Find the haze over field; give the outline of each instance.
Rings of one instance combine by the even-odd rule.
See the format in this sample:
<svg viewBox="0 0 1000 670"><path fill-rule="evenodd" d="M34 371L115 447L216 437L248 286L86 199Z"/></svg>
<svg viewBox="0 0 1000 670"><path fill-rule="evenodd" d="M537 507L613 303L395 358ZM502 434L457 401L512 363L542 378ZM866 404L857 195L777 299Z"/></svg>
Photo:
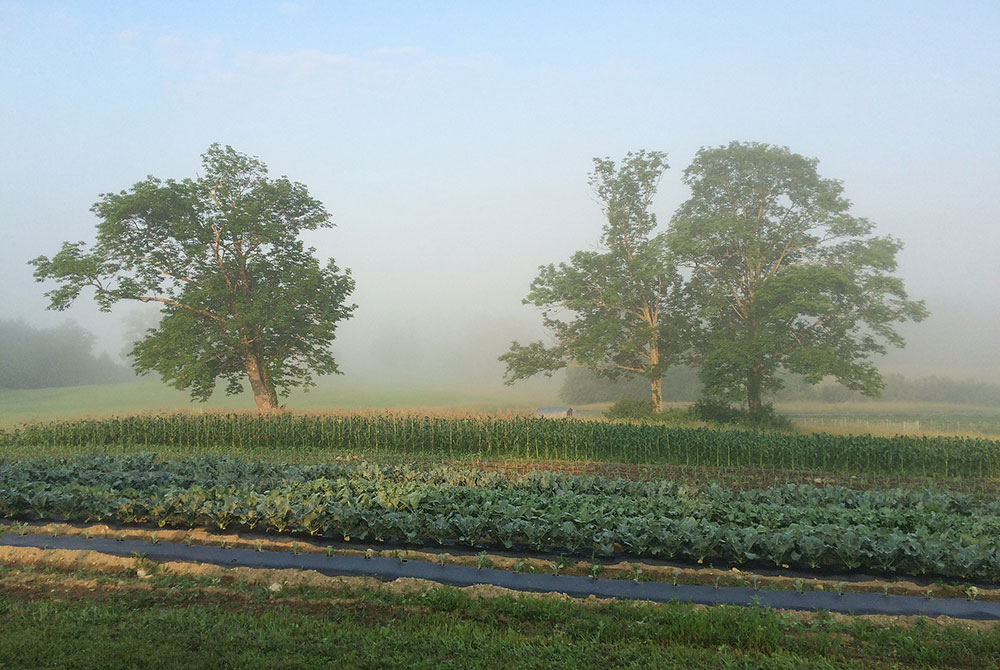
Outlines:
<svg viewBox="0 0 1000 670"><path fill-rule="evenodd" d="M820 175L843 180L855 214L876 221L878 232L903 239L899 270L912 297L926 299L931 318L902 328L910 344L881 361L883 370L1000 381L1000 272L996 196L1000 167L1000 8L995 2L935 3L887 2L620 5L616 3L510 4L487 10L478 3L449 3L421 10L404 3L331 4L319 2L60 3L0 1L0 198L4 243L0 248L2 315L46 327L70 318L99 335L99 347L117 356L133 305L102 315L88 295L65 313L45 312L44 286L34 283L27 260L56 252L63 240L93 240L96 218L88 210L101 193L123 190L147 176L185 178L199 171L199 155L214 141L262 158L276 174L301 182L330 210L338 227L307 234L320 255L353 270L355 316L341 325L335 347L344 376L333 383L342 387L407 384L500 386L503 367L496 359L513 340L528 341L543 336L538 312L520 304L539 265L567 260L574 251L597 248L603 217L586 184L593 158L642 149L667 151L670 164L653 207L663 228L688 194L679 177L698 149L737 140L769 142L820 160Z"/></svg>

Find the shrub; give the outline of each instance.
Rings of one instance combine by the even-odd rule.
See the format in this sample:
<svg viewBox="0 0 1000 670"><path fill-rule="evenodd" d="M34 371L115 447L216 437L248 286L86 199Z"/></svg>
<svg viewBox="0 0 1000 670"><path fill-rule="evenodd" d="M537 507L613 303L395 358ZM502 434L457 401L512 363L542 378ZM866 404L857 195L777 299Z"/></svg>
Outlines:
<svg viewBox="0 0 1000 670"><path fill-rule="evenodd" d="M610 419L616 419L637 420L660 423L679 423L689 418L689 413L685 410L670 409L659 412L654 411L652 400L648 398L644 399L626 396L621 398L603 413L604 417Z"/></svg>
<svg viewBox="0 0 1000 670"><path fill-rule="evenodd" d="M772 430L792 430L792 421L787 417L776 413L772 404L768 403L762 406L757 412L752 412L740 410L742 416L740 423L744 423L754 427L771 429Z"/></svg>
<svg viewBox="0 0 1000 670"><path fill-rule="evenodd" d="M792 421L786 417L776 413L772 404L765 404L758 410L753 412L733 406L728 399L717 397L703 397L692 406L691 412L695 419L711 423L722 424L733 424L756 428L764 428L774 430L792 430Z"/></svg>
<svg viewBox="0 0 1000 670"><path fill-rule="evenodd" d="M604 412L605 417L611 419L644 419L648 418L654 414L652 399L642 399L633 397L623 396Z"/></svg>
<svg viewBox="0 0 1000 670"><path fill-rule="evenodd" d="M722 398L709 396L698 399L691 408L693 416L699 420L712 423L727 424L739 423L745 413L731 404L729 400Z"/></svg>

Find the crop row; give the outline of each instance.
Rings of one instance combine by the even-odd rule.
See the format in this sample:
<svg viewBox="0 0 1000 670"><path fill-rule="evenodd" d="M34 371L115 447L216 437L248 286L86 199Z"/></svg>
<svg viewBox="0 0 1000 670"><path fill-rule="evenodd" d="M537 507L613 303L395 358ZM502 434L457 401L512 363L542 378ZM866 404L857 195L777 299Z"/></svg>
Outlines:
<svg viewBox="0 0 1000 670"><path fill-rule="evenodd" d="M320 472L296 467L267 466L255 473L253 464L224 461L214 470L206 458L164 463L144 457L109 457L6 463L0 471L0 515L83 521L111 521L177 527L243 528L378 541L442 543L589 552L606 555L620 550L633 555L698 562L765 563L809 569L870 570L901 574L932 574L984 581L1000 581L1000 503L976 506L959 494L892 491L866 492L791 485L772 490L731 492L714 486L702 489L561 475L548 480L487 475L479 487L476 473L443 470L433 473L342 464L336 477L313 477ZM203 480L180 483L194 472L200 472ZM48 467L56 475L41 479L35 475ZM228 472L228 482L214 478Z"/></svg>
<svg viewBox="0 0 1000 670"><path fill-rule="evenodd" d="M106 486L116 489L144 490L153 487L226 486L262 490L322 481L338 487L347 497L364 492L393 492L394 496L437 490L501 491L506 495L536 494L547 498L594 497L609 500L635 500L638 504L666 506L675 514L703 516L714 511L721 514L733 506L746 506L757 510L793 508L822 509L827 516L838 510L857 510L860 515L884 514L911 515L926 519L937 513L982 518L1000 514L1000 503L984 504L968 494L944 490L911 489L861 490L839 486L790 484L759 489L733 490L714 484L697 486L670 480L638 481L618 478L535 471L515 475L444 466L427 469L343 460L311 465L288 465L275 462L205 455L166 461L149 452L123 455L82 454L69 458L46 458L0 461L0 483Z"/></svg>
<svg viewBox="0 0 1000 670"><path fill-rule="evenodd" d="M637 423L546 419L531 417L483 417L449 418L390 415L322 415L181 414L164 416L139 416L29 424L11 431L0 431L0 445L63 446L114 446L149 449L162 445L181 445L199 449L263 449L283 453L315 450L369 455L408 455L454 459L560 459L697 466L767 468L845 473L867 473L940 477L1000 477L1000 441L952 437L898 436L890 437L795 434L674 427Z"/></svg>

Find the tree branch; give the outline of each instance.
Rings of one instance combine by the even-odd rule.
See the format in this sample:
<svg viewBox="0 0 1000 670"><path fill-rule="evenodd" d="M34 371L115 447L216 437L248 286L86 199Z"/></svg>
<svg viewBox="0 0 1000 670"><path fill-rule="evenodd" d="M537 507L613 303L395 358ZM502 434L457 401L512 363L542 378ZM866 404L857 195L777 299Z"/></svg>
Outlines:
<svg viewBox="0 0 1000 670"><path fill-rule="evenodd" d="M99 290L118 300L135 300L143 303L158 302L188 310L202 315L222 323L226 323L226 319L206 310L188 305L175 300L153 296L125 296L113 293L112 291L99 287Z"/></svg>

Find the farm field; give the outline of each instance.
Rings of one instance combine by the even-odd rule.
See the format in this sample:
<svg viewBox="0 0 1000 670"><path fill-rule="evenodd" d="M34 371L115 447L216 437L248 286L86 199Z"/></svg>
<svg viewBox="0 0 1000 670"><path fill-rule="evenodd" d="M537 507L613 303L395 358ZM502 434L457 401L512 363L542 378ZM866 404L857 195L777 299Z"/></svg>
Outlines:
<svg viewBox="0 0 1000 670"><path fill-rule="evenodd" d="M237 528L375 544L389 542L404 546L458 546L470 549L521 549L573 557L606 557L614 555L675 560L688 565L760 566L847 573L861 569L889 576L926 576L988 584L1000 577L1000 563L995 540L1000 534L1000 501L980 500L963 493L916 489L865 490L803 484L735 491L714 484L698 487L666 481L633 482L629 480L536 472L520 476L444 467L430 471L353 461L291 466L221 457L197 457L163 461L146 453L133 456L92 455L58 459L31 459L6 462L0 488L0 515L8 518L151 525L160 528Z"/></svg>
<svg viewBox="0 0 1000 670"><path fill-rule="evenodd" d="M1000 321L994 184L1000 182L1000 133L996 133L1000 3L680 3L340 3L300 0L182 3L0 0L4 233L0 325L0 670L94 668L578 670L1000 669Z"/></svg>
<svg viewBox="0 0 1000 670"><path fill-rule="evenodd" d="M324 666L333 659L344 668L494 668L498 658L524 668L575 668L599 662L622 667L773 668L995 668L1000 652L1000 637L992 626L976 623L813 615L756 608L703 608L677 603L661 605L504 594L497 590L441 588L430 584L381 584L371 580L318 578L304 573L286 574L143 564L140 558L77 564L76 569L43 569L30 565L0 565L0 613L5 625L0 641L0 664L24 667L261 667L307 668ZM143 639L143 654L137 658L134 640Z"/></svg>
<svg viewBox="0 0 1000 670"><path fill-rule="evenodd" d="M536 407L566 405L557 397L556 388L544 383L528 383L515 390L505 387L439 387L424 385L341 387L334 381L325 381L309 392L295 392L285 401L290 409L297 411L356 411L375 408L432 413L494 413L498 411L533 412ZM776 403L776 410L792 419L798 431L880 435L911 434L931 435L944 434L1000 438L1000 408L936 403L876 402L837 403ZM154 412L242 410L247 406L247 397L217 394L207 403L195 403L182 393L149 378L126 383L28 390L0 389L0 427L9 427L24 422L75 417ZM584 417L599 418L611 403L600 403L576 408ZM665 403L665 407L685 407L686 403Z"/></svg>
<svg viewBox="0 0 1000 670"><path fill-rule="evenodd" d="M949 479L959 477L996 478L1000 473L1000 442L983 438L951 437L806 434L672 426L645 423L543 419L524 415L483 416L388 412L261 415L223 412L128 416L29 423L0 433L0 444L15 448L68 449L96 447L131 451L153 447L188 447L200 453L226 454L235 449L248 449L279 457L349 455L370 459L389 458L427 461L463 459L477 460L591 461L615 464L699 466L721 468L759 468L777 471L804 470L854 475L891 475Z"/></svg>
<svg viewBox="0 0 1000 670"><path fill-rule="evenodd" d="M400 411L259 415L233 412L127 416L8 425L0 435L0 533L123 539L369 557L638 582L810 593L859 593L987 603L1000 603L1000 442L983 438L775 433L517 416L430 415ZM13 624L11 639L22 645L40 611L63 630L23 647L37 654L96 654L77 633L87 617L110 629L132 620L137 631L159 626L165 631L162 653L183 662L169 641L187 628L197 630L203 656L225 639L258 658L287 653L287 667L304 667L339 643L364 647L362 627L378 625L390 643L380 665L373 649L358 651L356 667L439 667L454 657L475 668L501 652L537 668L602 659L627 665L645 657L667 666L685 661L703 667L982 667L983 658L1000 658L1000 630L994 622L964 623L893 616L869 619L745 608L543 598L485 587L457 590L423 582L402 593L404 583L335 582L295 584L296 575L217 572L213 567L195 578L138 557L113 559L110 574L87 566L84 550L59 564L1 546L0 609ZM276 632L266 648L240 636L263 628ZM292 650L293 630L309 630L312 643ZM223 635L219 620L235 629Z"/></svg>

